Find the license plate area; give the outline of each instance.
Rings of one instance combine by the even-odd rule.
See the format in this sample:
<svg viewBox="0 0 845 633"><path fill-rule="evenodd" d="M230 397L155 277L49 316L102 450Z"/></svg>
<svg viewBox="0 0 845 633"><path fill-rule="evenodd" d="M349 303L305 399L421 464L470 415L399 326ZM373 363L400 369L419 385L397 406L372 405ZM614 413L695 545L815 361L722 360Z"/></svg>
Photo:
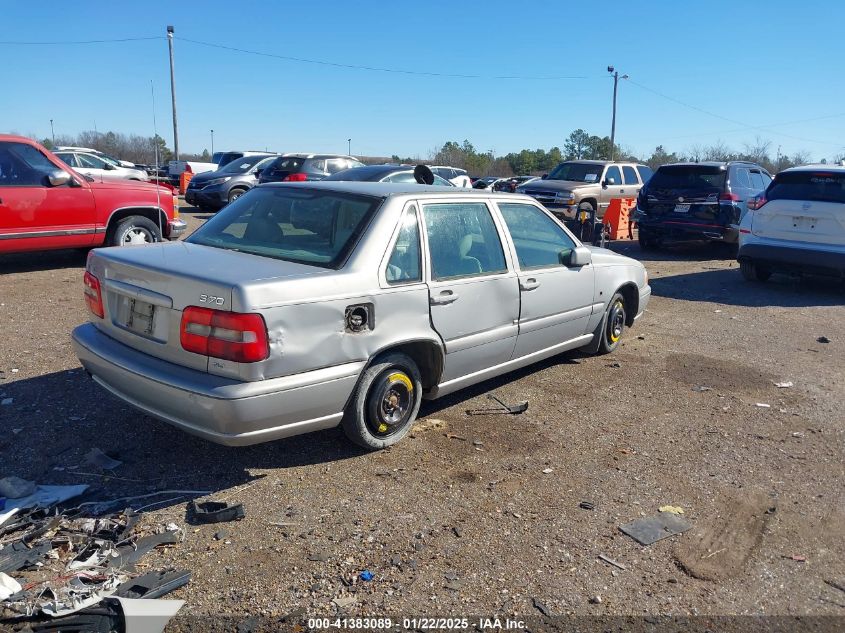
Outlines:
<svg viewBox="0 0 845 633"><path fill-rule="evenodd" d="M683 204L676 204L674 208L674 212L677 213L688 213L690 209L691 205L690 203L685 203Z"/></svg>
<svg viewBox="0 0 845 633"><path fill-rule="evenodd" d="M124 295L117 295L117 312L113 322L119 327L136 335L158 341L162 340L159 332L157 337L156 326L159 309L155 304Z"/></svg>

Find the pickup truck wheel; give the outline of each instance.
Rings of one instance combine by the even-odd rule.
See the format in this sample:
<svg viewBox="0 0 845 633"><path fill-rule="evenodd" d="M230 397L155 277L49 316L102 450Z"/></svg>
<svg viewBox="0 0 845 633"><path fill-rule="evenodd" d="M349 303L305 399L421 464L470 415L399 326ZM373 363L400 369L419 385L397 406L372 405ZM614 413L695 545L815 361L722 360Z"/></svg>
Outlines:
<svg viewBox="0 0 845 633"><path fill-rule="evenodd" d="M247 190L238 188L230 191L228 195L228 202L230 203L237 199L245 193Z"/></svg>
<svg viewBox="0 0 845 633"><path fill-rule="evenodd" d="M390 353L380 358L364 372L342 421L343 430L349 439L358 445L371 450L383 449L396 443L408 433L416 418L421 403L422 387L420 372L413 360L401 353Z"/></svg>
<svg viewBox="0 0 845 633"><path fill-rule="evenodd" d="M740 270L744 278L748 281L753 281L766 282L771 276L772 272L761 268L752 261L747 259L740 260Z"/></svg>
<svg viewBox="0 0 845 633"><path fill-rule="evenodd" d="M606 354L615 350L618 346L625 327L626 317L625 299L621 293L615 293L608 306L605 318L605 323L602 332L602 338L598 350L598 354Z"/></svg>
<svg viewBox="0 0 845 633"><path fill-rule="evenodd" d="M106 240L109 246L122 246L137 245L161 241L162 237L157 225L148 218L141 216L132 216L122 219L110 234L110 239Z"/></svg>

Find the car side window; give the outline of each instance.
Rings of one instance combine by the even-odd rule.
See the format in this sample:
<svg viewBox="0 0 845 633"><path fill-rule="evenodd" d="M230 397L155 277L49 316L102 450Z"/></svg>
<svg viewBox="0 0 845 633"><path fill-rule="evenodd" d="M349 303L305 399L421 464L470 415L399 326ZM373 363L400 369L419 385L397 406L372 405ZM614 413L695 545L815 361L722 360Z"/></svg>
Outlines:
<svg viewBox="0 0 845 633"><path fill-rule="evenodd" d="M751 189L752 187L750 176L750 171L748 168L738 167L732 179L731 177L731 185L735 187L739 187L747 189Z"/></svg>
<svg viewBox="0 0 845 633"><path fill-rule="evenodd" d="M416 207L410 207L404 215L399 233L385 272L385 277L390 285L414 282L422 281L421 266L421 255L419 225Z"/></svg>
<svg viewBox="0 0 845 633"><path fill-rule="evenodd" d="M612 178L616 186L622 184L622 182L619 170L617 166L609 166L605 174L605 180L609 185Z"/></svg>
<svg viewBox="0 0 845 633"><path fill-rule="evenodd" d="M763 178L764 189L767 189L769 185L770 185L772 181L772 177L768 174L764 172L761 172L762 180Z"/></svg>
<svg viewBox="0 0 845 633"><path fill-rule="evenodd" d="M11 142L0 142L0 187L29 186L45 186L45 176L59 169L37 149L27 144Z"/></svg>
<svg viewBox="0 0 845 633"><path fill-rule="evenodd" d="M762 191L765 187L762 176L761 172L757 170L751 170L750 175L751 179L752 187L755 191Z"/></svg>
<svg viewBox="0 0 845 633"><path fill-rule="evenodd" d="M386 180L387 182L400 183L417 183L412 172L400 172L390 175Z"/></svg>
<svg viewBox="0 0 845 633"><path fill-rule="evenodd" d="M424 212L433 279L440 280L503 272L507 270L502 244L488 207L485 203L443 203L424 205Z"/></svg>
<svg viewBox="0 0 845 633"><path fill-rule="evenodd" d="M347 161L343 159L326 159L326 165L325 169L329 174L333 174L343 170L347 168Z"/></svg>
<svg viewBox="0 0 845 633"><path fill-rule="evenodd" d="M70 153L57 153L56 156L66 163L69 166L74 168L79 166L77 162L74 154Z"/></svg>
<svg viewBox="0 0 845 633"><path fill-rule="evenodd" d="M105 169L105 161L94 156L89 154L77 154L77 159L82 167L84 168Z"/></svg>
<svg viewBox="0 0 845 633"><path fill-rule="evenodd" d="M576 244L560 225L538 208L532 205L516 203L498 204L515 246L519 263L521 269L562 266L572 250L576 248Z"/></svg>
<svg viewBox="0 0 845 633"><path fill-rule="evenodd" d="M624 184L629 185L638 185L639 183L635 169L631 166L623 166L622 168L624 180Z"/></svg>
<svg viewBox="0 0 845 633"><path fill-rule="evenodd" d="M642 165L638 165L636 168L638 171L642 181L643 185L644 185L649 181L652 176L654 172L649 167Z"/></svg>

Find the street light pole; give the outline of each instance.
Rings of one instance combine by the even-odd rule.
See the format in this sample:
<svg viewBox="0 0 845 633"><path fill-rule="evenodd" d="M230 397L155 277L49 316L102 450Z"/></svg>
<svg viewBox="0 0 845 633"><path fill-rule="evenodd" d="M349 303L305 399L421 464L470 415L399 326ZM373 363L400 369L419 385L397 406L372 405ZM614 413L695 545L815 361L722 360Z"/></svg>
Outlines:
<svg viewBox="0 0 845 633"><path fill-rule="evenodd" d="M50 119L51 131L52 142L54 147L55 147L55 136L54 132L53 119Z"/></svg>
<svg viewBox="0 0 845 633"><path fill-rule="evenodd" d="M214 154L214 130L212 129L210 130L211 136L211 149L212 157Z"/></svg>
<svg viewBox="0 0 845 633"><path fill-rule="evenodd" d="M175 84L174 66L173 49L173 43L174 27L168 24L167 29L167 33L169 53L171 89L172 103L173 130L174 138L174 159L179 160L179 149L176 107Z"/></svg>
<svg viewBox="0 0 845 633"><path fill-rule="evenodd" d="M619 75L618 71L615 70L614 66L608 66L607 69L613 78L614 80L613 96L612 117L610 160L613 161L615 152L615 135L616 121L617 99L617 91ZM629 75L623 75L622 78L627 79Z"/></svg>
<svg viewBox="0 0 845 633"><path fill-rule="evenodd" d="M348 141L348 155L351 156L351 138L349 138Z"/></svg>

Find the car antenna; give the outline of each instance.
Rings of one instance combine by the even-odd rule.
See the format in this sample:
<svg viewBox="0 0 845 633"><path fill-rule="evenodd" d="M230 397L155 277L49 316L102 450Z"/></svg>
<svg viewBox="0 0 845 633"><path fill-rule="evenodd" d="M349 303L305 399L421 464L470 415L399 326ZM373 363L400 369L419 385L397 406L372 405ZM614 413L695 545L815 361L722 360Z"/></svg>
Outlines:
<svg viewBox="0 0 845 633"><path fill-rule="evenodd" d="M154 83L151 79L151 92L152 114L154 133L153 141L154 147L155 170L157 177L156 183L157 203L157 215L160 234L163 238L164 233L162 227L161 210L161 186L158 180L159 172L159 163L158 138L155 111L155 106Z"/></svg>

